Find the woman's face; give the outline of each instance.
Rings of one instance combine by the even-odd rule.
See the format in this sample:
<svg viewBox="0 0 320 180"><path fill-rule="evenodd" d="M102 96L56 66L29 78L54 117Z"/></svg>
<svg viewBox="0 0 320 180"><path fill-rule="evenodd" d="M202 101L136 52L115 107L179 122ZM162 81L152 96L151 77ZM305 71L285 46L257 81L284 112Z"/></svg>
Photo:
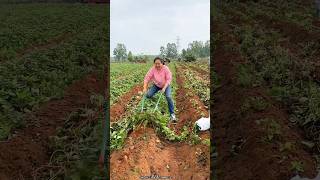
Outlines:
<svg viewBox="0 0 320 180"><path fill-rule="evenodd" d="M154 63L155 68L158 70L160 70L161 69L163 65L159 59L157 59Z"/></svg>

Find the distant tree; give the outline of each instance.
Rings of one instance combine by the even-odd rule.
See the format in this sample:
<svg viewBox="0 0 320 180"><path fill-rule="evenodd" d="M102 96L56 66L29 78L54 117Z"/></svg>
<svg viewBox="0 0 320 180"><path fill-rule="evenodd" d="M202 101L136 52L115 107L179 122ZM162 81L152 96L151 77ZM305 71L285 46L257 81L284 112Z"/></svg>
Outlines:
<svg viewBox="0 0 320 180"><path fill-rule="evenodd" d="M191 51L187 51L186 55L185 56L184 61L189 62L197 61L196 60L197 58L196 57Z"/></svg>
<svg viewBox="0 0 320 180"><path fill-rule="evenodd" d="M204 46L204 55L205 57L209 57L210 55L210 40L207 40Z"/></svg>
<svg viewBox="0 0 320 180"><path fill-rule="evenodd" d="M149 56L148 55L144 55L143 61L146 62L150 61L149 60Z"/></svg>
<svg viewBox="0 0 320 180"><path fill-rule="evenodd" d="M187 52L185 49L182 49L182 53L181 56L184 60L185 59Z"/></svg>
<svg viewBox="0 0 320 180"><path fill-rule="evenodd" d="M188 45L187 51L192 53L195 57L200 58L202 58L210 56L210 42L209 40L204 43L201 41L194 41Z"/></svg>
<svg viewBox="0 0 320 180"><path fill-rule="evenodd" d="M160 49L160 56L164 58L166 55L166 51L165 47L161 46Z"/></svg>
<svg viewBox="0 0 320 180"><path fill-rule="evenodd" d="M127 55L126 50L126 48L124 44L118 43L117 46L113 51L113 53L117 61L118 61L126 59Z"/></svg>
<svg viewBox="0 0 320 180"><path fill-rule="evenodd" d="M166 57L171 58L169 59L173 59L177 58L178 55L177 46L175 43L169 43L167 44L166 53Z"/></svg>
<svg viewBox="0 0 320 180"><path fill-rule="evenodd" d="M188 47L188 51L192 52L193 55L197 57L203 57L203 42L201 41L194 41L191 43L189 43Z"/></svg>
<svg viewBox="0 0 320 180"><path fill-rule="evenodd" d="M132 52L130 51L129 50L128 56L128 60L129 62L133 62L134 59L133 58Z"/></svg>

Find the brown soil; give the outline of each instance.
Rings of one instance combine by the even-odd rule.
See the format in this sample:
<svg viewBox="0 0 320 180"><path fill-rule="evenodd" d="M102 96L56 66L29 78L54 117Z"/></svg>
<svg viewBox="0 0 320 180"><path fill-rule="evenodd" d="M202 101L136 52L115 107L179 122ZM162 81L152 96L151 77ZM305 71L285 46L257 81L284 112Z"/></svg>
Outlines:
<svg viewBox="0 0 320 180"><path fill-rule="evenodd" d="M265 28L277 31L283 35L284 39L279 42L280 46L288 50L289 54L304 60L304 55L300 56L303 50L299 44L303 43L307 43L311 41L320 41L320 32L310 32L304 29L300 26L296 24L289 22L272 19L272 18L266 15L259 15L254 18L258 20L257 23ZM311 64L314 68L314 69L311 75L316 82L320 83L320 52L315 54L314 54L311 60L307 59ZM240 16L230 10L226 9L226 13L232 15L229 23L236 25L249 25L253 26L253 22L248 22L240 18ZM314 26L317 26L317 21L313 21ZM242 5L242 9L245 11L246 7ZM302 64L306 62L301 61Z"/></svg>
<svg viewBox="0 0 320 180"><path fill-rule="evenodd" d="M222 22L215 22L214 33L223 33L222 38L217 44L216 51L212 52L216 71L221 80L221 86L214 91L215 102L213 110L214 115L214 121L213 138L217 146L217 162L215 165L217 179L278 179L289 179L295 175L291 163L295 161L302 162L304 170L301 174L312 178L315 174L316 163L311 154L302 147L301 142L303 139L295 127L289 127L288 115L284 109L267 96L262 87L252 88L244 88L238 85L235 66L242 63L246 63L239 53L227 51L226 44L236 44L236 40L230 36L231 32ZM266 118L273 119L276 123L280 125L280 133L270 142L263 140L271 133L268 129L262 125L257 123L257 121ZM244 102L251 97L260 97L270 105L262 110L242 110ZM280 146L289 142L295 147L286 151L281 151Z"/></svg>
<svg viewBox="0 0 320 180"><path fill-rule="evenodd" d="M306 57L300 57L299 53L302 53L303 51L299 45L301 43L307 43L311 41L320 41L320 33L313 33L303 29L303 28L298 25L288 22L274 20L266 16L259 16L258 19L261 19L260 24L264 25L267 28L269 28L280 31L280 33L287 39L285 39L281 42L280 43L281 47L282 47L288 50L291 55L297 57L301 59L301 63L304 63L303 60ZM306 63L310 63L314 66L314 70L311 75L314 79L315 81L320 82L320 54L319 52L311 57L311 62L308 58Z"/></svg>
<svg viewBox="0 0 320 180"><path fill-rule="evenodd" d="M110 176L112 180L124 179L133 180L139 179L140 176L152 176L150 175L169 176L175 180L195 179L196 180L209 180L210 163L209 158L209 147L201 144L194 146L189 145L185 143L171 143L161 139L159 139L153 129L149 128L144 129L142 128L131 133L129 137L125 142L126 146L121 150L113 152L110 159L111 165Z"/></svg>
<svg viewBox="0 0 320 180"><path fill-rule="evenodd" d="M190 65L192 66L189 66L191 69L197 72L202 76L200 77L206 77L207 76L208 78L209 73L206 71L198 67L194 66Z"/></svg>
<svg viewBox="0 0 320 180"><path fill-rule="evenodd" d="M111 154L110 165L110 176L112 180L125 179L137 179L141 176L159 175L160 176L170 176L174 179L182 180L187 179L193 179L202 180L209 179L210 173L210 151L209 147L202 144L194 145L190 145L186 143L172 143L158 137L152 128L141 128L132 132L127 139L123 149L115 151ZM178 130L185 124L189 122L193 122L201 117L199 112L193 107L189 100L190 99L195 99L200 107L200 111L204 111L208 115L203 105L196 96L186 98L185 95L189 90L183 88L184 78L177 72L177 84L180 86L177 91L176 106L179 110L177 116L179 121L175 128ZM209 138L209 132L201 133L201 137Z"/></svg>
<svg viewBox="0 0 320 180"><path fill-rule="evenodd" d="M184 82L185 80L183 76L180 75L182 74L177 73L176 78L177 76L176 82L179 86L179 89L177 90L176 105L179 111L178 115L177 116L179 120L179 122L175 127L178 133L181 129L182 129L184 125L190 122L194 125L194 122L200 118L201 118L199 111L204 113L206 118L207 116L208 118L208 112L205 107L205 106L198 96L194 94L192 94L187 98L186 99L186 95L190 90L183 87ZM194 99L197 103L196 107L193 107L192 103L188 100L192 100L190 99ZM177 67L177 72L182 72L182 68L181 70L180 67Z"/></svg>
<svg viewBox="0 0 320 180"><path fill-rule="evenodd" d="M19 51L18 50L17 56L18 58L22 58L22 57L35 51L38 51L48 49L54 47L70 38L71 34L72 33L64 33L48 40L46 44L35 44L28 47Z"/></svg>
<svg viewBox="0 0 320 180"><path fill-rule="evenodd" d="M94 74L87 76L81 80L75 82L65 90L64 98L57 100L52 100L44 104L37 110L27 115L27 125L24 129L18 130L18 133L14 135L14 137L6 142L0 142L0 175L1 179L32 179L37 172L37 169L47 165L49 161L52 152L49 148L49 137L55 135L56 129L57 127L61 127L64 123L66 117L72 112L80 108L84 108L86 104L90 104L90 95L93 93L97 93L104 94L104 83Z"/></svg>
<svg viewBox="0 0 320 180"><path fill-rule="evenodd" d="M112 105L110 109L110 121L113 122L117 121L119 119L124 116L127 108L126 105L130 102L132 97L138 95L138 92L141 91L143 86L139 84L139 85L134 86L131 90L120 97L118 102Z"/></svg>

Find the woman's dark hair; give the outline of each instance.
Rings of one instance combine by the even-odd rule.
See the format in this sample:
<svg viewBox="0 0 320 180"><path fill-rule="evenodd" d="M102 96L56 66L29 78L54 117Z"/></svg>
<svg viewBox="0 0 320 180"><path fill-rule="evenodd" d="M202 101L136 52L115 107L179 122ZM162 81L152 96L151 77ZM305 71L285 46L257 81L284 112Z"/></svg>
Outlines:
<svg viewBox="0 0 320 180"><path fill-rule="evenodd" d="M160 62L164 65L165 64L164 60L159 57L155 57L154 60L154 64L156 60L160 60Z"/></svg>

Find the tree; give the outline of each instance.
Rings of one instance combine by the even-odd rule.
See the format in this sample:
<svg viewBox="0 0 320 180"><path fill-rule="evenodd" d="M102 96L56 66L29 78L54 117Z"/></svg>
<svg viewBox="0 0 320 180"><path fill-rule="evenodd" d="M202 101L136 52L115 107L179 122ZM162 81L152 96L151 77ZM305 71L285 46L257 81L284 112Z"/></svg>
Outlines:
<svg viewBox="0 0 320 180"><path fill-rule="evenodd" d="M118 43L116 48L114 49L113 53L117 61L123 60L126 59L127 56L126 49L125 45L123 44Z"/></svg>
<svg viewBox="0 0 320 180"><path fill-rule="evenodd" d="M204 47L204 53L205 57L209 57L210 55L210 40L207 40Z"/></svg>
<svg viewBox="0 0 320 180"><path fill-rule="evenodd" d="M160 49L160 55L163 59L166 55L166 52L165 47L161 46Z"/></svg>
<svg viewBox="0 0 320 180"><path fill-rule="evenodd" d="M129 51L128 56L128 61L133 62L133 56L131 51Z"/></svg>
<svg viewBox="0 0 320 180"><path fill-rule="evenodd" d="M173 59L177 58L178 54L177 47L175 43L169 43L167 44L166 53L166 57Z"/></svg>
<svg viewBox="0 0 320 180"><path fill-rule="evenodd" d="M181 55L183 59L185 59L187 52L185 49L182 49L182 54Z"/></svg>
<svg viewBox="0 0 320 180"><path fill-rule="evenodd" d="M184 59L186 62L191 62L196 61L196 57L191 51L187 51Z"/></svg>
<svg viewBox="0 0 320 180"><path fill-rule="evenodd" d="M188 51L192 52L193 55L197 57L203 57L203 42L201 41L194 41L191 43L189 43L188 47Z"/></svg>

